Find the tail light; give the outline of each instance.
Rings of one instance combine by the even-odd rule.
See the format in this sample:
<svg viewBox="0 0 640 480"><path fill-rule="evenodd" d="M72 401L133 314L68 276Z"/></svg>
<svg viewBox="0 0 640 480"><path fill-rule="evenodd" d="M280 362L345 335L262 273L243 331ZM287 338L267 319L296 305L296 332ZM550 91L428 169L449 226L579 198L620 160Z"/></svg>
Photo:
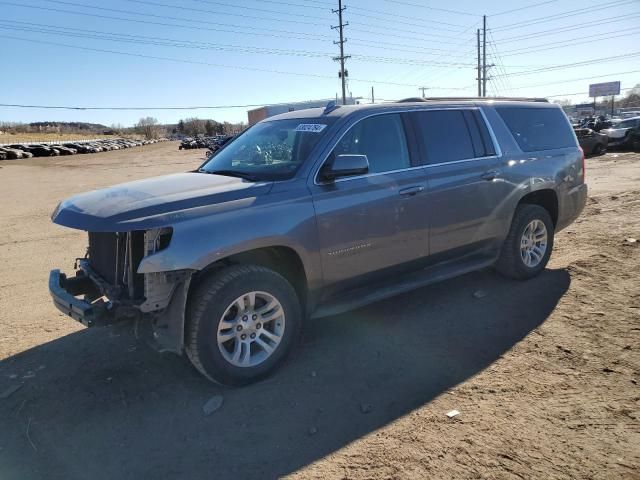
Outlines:
<svg viewBox="0 0 640 480"><path fill-rule="evenodd" d="M581 173L581 177L582 183L584 183L586 179L586 168L585 155L584 150L580 146L579 149L581 153L581 168L582 166Z"/></svg>

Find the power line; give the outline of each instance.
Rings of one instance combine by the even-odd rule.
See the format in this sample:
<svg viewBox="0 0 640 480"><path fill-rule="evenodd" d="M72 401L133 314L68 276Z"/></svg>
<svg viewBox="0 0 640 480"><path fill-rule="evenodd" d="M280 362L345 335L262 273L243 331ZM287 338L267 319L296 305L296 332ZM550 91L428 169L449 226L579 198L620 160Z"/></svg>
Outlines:
<svg viewBox="0 0 640 480"><path fill-rule="evenodd" d="M86 38L126 43L206 50L231 51L246 53L277 55L293 55L302 57L321 58L331 57L332 53L303 50L289 50L228 44L217 44L202 42L195 42L187 40L177 40L160 37L154 37L113 33L65 27L55 27L39 24L27 22L8 22L4 24L0 19L0 29L40 33L65 37ZM426 60L353 54L352 56L356 61L382 63L413 65L433 65L446 66L454 68L464 68L470 66L470 64L450 62L434 62ZM13 23L20 23L30 26L17 26ZM57 31L49 28L60 29L63 31Z"/></svg>
<svg viewBox="0 0 640 480"><path fill-rule="evenodd" d="M564 93L562 94L546 95L545 98L550 98L567 96L580 95L584 95L588 92L584 92ZM630 87L626 88L622 88L621 91L626 91L631 90L636 87Z"/></svg>
<svg viewBox="0 0 640 480"><path fill-rule="evenodd" d="M399 71L386 78L393 78L400 75L404 78L415 78L415 81L420 82L424 84L431 83L435 80L434 76L434 72L430 71L425 75L422 68L414 68L406 72L401 72ZM461 42L456 42L451 48L445 49L441 49L442 53L433 59L437 60L445 56L452 58L468 58L467 53L460 53L461 50L466 47L470 40L464 40ZM479 21L477 21L468 26L458 34L458 37L462 37L479 23ZM439 78L443 76L443 71L435 73L436 78Z"/></svg>
<svg viewBox="0 0 640 480"><path fill-rule="evenodd" d="M375 29L383 30L383 32L375 32L370 30L356 29L352 28L351 30L354 31L368 33L376 35L382 35L415 40L418 41L432 41L428 37L437 38L439 43L455 43L453 42L446 42L441 39L457 40L460 37L451 35L444 35L440 33L430 34L432 33L425 33L421 31L412 30L408 30L405 28L391 28L387 26L381 26L366 24L357 21L353 24ZM410 33L412 36L392 34L388 31L396 31L406 33ZM414 35L419 35L422 37L415 37Z"/></svg>
<svg viewBox="0 0 640 480"><path fill-rule="evenodd" d="M593 43L593 39L588 39L570 43L562 41L558 41L545 44L541 44L522 48L504 51L503 52L502 56L505 57L527 53L534 53L542 51L551 50L589 43L589 44ZM624 34L608 36L607 40L640 34L640 32L636 32L634 33L624 33ZM543 48L537 48L539 47L545 47Z"/></svg>
<svg viewBox="0 0 640 480"><path fill-rule="evenodd" d="M156 18L164 20L171 20L201 25L202 21L189 18L162 15L96 6L60 0L42 0L46 2L125 14ZM454 43L441 38L455 39L458 37L424 33L411 30L391 28L359 23L361 25L385 30L385 35L398 38L423 42L429 37L438 38L438 43ZM254 30L260 30L282 34L294 35L298 38L313 40L330 39L327 35L304 32L298 32L260 27L250 27ZM101 16L82 12L19 4L8 2L0 2L2 4L28 8L42 9L82 15ZM236 16L273 21L282 21L299 24L317 25L317 22L310 22L294 20L286 20L237 14L232 14ZM210 10L196 9L173 5L169 6L173 8L193 10L218 14L218 12ZM109 17L113 19L146 23L154 23L147 20L129 19L118 17ZM381 36L381 32L362 29L351 29L355 31ZM408 33L414 33L423 36L421 37L388 33L392 30ZM232 33L243 33L215 28L198 27L202 29ZM226 27L241 29L247 29L247 25L236 25L225 23ZM249 34L276 37L281 37L284 35L268 35L255 32L248 32ZM174 25L183 28L189 28L183 25ZM146 3L155 4L155 2L144 1ZM127 0L140 2L143 0ZM167 4L156 4L163 6ZM110 18L105 16L101 18Z"/></svg>
<svg viewBox="0 0 640 480"><path fill-rule="evenodd" d="M531 8L539 6L557 2L559 0L546 0L546 1L517 8L499 12L499 13L492 14L491 17L499 16Z"/></svg>
<svg viewBox="0 0 640 480"><path fill-rule="evenodd" d="M493 57L498 71L496 75L496 79L500 82L503 89L507 89L510 85L510 81L507 75L502 59L499 54L492 34L489 29L490 42L490 46L493 52Z"/></svg>
<svg viewBox="0 0 640 480"><path fill-rule="evenodd" d="M0 19L0 29L51 34L66 37L86 38L137 44L165 46L181 48L208 49L227 51L236 51L244 53L251 53L304 56L309 57L329 57L332 53L302 50L290 50L270 48L246 46L230 44L217 44L202 42L195 42L187 40L176 40L167 38L124 34L117 34L92 30L87 30L70 27L62 27L18 21L4 22ZM25 26L15 25L15 23L25 24ZM59 29L59 31L50 29Z"/></svg>
<svg viewBox="0 0 640 480"><path fill-rule="evenodd" d="M245 27L230 25L234 28L243 28L246 30L241 31L201 26L183 25L174 23L162 22L97 14L49 7L27 5L4 1L0 1L0 4L32 9L97 18L135 23L194 30L199 31L208 31L255 36L275 38L282 38L299 39L307 41L324 42L333 38L327 35L314 34L273 29L269 29L261 27L256 29L274 33L266 33L255 31L247 31ZM382 41L376 41L376 48L385 49L384 45L401 46L406 44L393 43ZM179 21L194 21L189 19L183 19L179 17L160 17L173 19ZM366 39L351 37L351 40L355 40L367 42ZM378 32L371 32L378 35Z"/></svg>
<svg viewBox="0 0 640 480"><path fill-rule="evenodd" d="M218 15L222 13L214 10L202 9L171 4L162 3L146 0L126 0L128 2L167 8L205 13L212 13ZM223 15L229 15L262 20L282 21L301 24L317 25L317 22L311 22L295 20L288 20L260 17L242 14L222 12ZM429 35L419 31L409 30L405 28L399 28L391 27L387 25L383 26L374 25L362 22L356 22L360 25L371 28L382 28L386 31L397 31L421 35ZM268 12L280 15L285 15L285 12L262 9L256 9L252 7L243 7L252 10L264 12ZM318 19L328 21L325 17L312 16L299 14L286 13L286 15L300 16L305 18ZM207 3L214 3L228 6L229 4L221 2L214 2L207 0ZM65 3L60 0L44 0L59 3ZM424 25L415 25L424 28ZM444 38L457 38L448 36ZM199 2L204 0L195 0Z"/></svg>
<svg viewBox="0 0 640 480"><path fill-rule="evenodd" d="M567 68L572 68L584 66L589 66L598 63L604 63L627 58L634 58L640 56L640 51L614 56L605 57L570 63L553 66L545 66L547 67L507 74L508 77L527 75L538 73L543 73L556 70L563 70Z"/></svg>
<svg viewBox="0 0 640 480"><path fill-rule="evenodd" d="M216 5L221 6L241 9L281 15L299 16L299 17L323 20L327 21L328 17L323 17L289 12L285 12L254 7L211 0L193 0L193 1L210 5ZM155 6L161 5L154 2L131 0L125 0L127 1L137 3L154 5ZM289 3L290 6L296 5L304 7L308 7L303 5ZM314 8L325 10L323 7L311 7ZM162 5L166 7L170 5Z"/></svg>
<svg viewBox="0 0 640 480"><path fill-rule="evenodd" d="M402 15L395 13L386 12L379 10L354 6L349 6L350 9L359 11L370 12L379 14L391 17L407 19L415 21L420 21L432 24L433 23L457 27L464 27L464 25L457 24L435 20L428 18L419 17ZM432 25L428 28L434 28Z"/></svg>
<svg viewBox="0 0 640 480"><path fill-rule="evenodd" d="M532 88L550 85L575 82L607 77L612 78L616 75L622 75L635 73L639 73L640 70L633 70L631 71L610 73L603 75L592 76L580 78L575 78L567 80L558 81L552 82L546 82L542 84L527 85L523 86L509 88L508 90L516 90L528 88Z"/></svg>
<svg viewBox="0 0 640 480"><path fill-rule="evenodd" d="M0 38L43 44L88 51L151 59L198 65L202 65L239 70L253 71L286 75L324 79L333 79L333 76L300 72L285 71L244 66L221 64L192 60L181 59L170 57L156 56L136 53L86 47L47 41L23 38L4 35L0 35ZM412 87L417 87L421 85L393 82L389 82L370 79L362 79L352 78L351 81L388 85ZM434 89L447 90L462 90L462 87L430 87Z"/></svg>
<svg viewBox="0 0 640 480"><path fill-rule="evenodd" d="M282 1L276 0L259 0L263 3L277 4L281 5L299 7L318 9L326 11L328 7L322 2L316 2L318 3L322 3L322 6L318 5L310 5L291 2ZM196 1L205 1L203 0L193 0Z"/></svg>
<svg viewBox="0 0 640 480"><path fill-rule="evenodd" d="M461 15L472 16L477 17L478 15L474 13L464 12L463 11L447 9L420 4L413 3L399 0L385 0L387 2L426 9L435 11L439 11L449 13Z"/></svg>
<svg viewBox="0 0 640 480"><path fill-rule="evenodd" d="M526 39L535 38L542 36L552 35L556 33L564 33L568 31L581 30L593 26L598 26L606 24L619 22L622 20L628 20L637 18L640 14L640 13L622 16L618 15L617 16L600 19L589 22L584 22L572 25L534 32L523 35L522 34L509 37L498 38L499 43L508 43L516 41L521 41ZM620 31L619 29L614 31L598 33L600 35L606 35L610 33L614 33Z"/></svg>
<svg viewBox="0 0 640 480"><path fill-rule="evenodd" d="M0 1L0 4L46 11L98 18L130 22L144 24L182 28L205 31L213 31L218 32L272 37L279 38L291 38L302 39L312 41L326 41L332 37L326 35L302 33L283 30L271 29L261 27L256 29L270 32L280 33L288 35L279 35L272 33L261 33L249 31L244 27L226 24L233 28L244 28L244 31L238 31L200 26L181 25L173 23L156 22L147 20L117 17L55 8L20 4L6 1ZM189 19L183 19L179 17L159 17L162 18L168 18L179 21L195 22L201 24L202 22ZM305 36L310 36L310 38L305 38Z"/></svg>
<svg viewBox="0 0 640 480"><path fill-rule="evenodd" d="M281 22L298 24L317 25L317 22L315 22L293 19L280 19L264 17L235 13L223 12L225 11L218 12L211 10L193 8L149 2L141 0L127 0L127 1L165 7L175 8L183 10L205 13L212 13L225 16L231 16L250 19L276 21ZM162 16L144 12L140 12L102 7L61 0L41 0L45 2L85 8L94 9L118 13L127 13L137 15L159 18L167 18ZM202 23L201 19L196 20L188 19L180 19L183 21Z"/></svg>
<svg viewBox="0 0 640 480"><path fill-rule="evenodd" d="M615 6L620 6L636 2L636 0L616 0L612 2L601 4L595 7L591 7L588 9L583 8L558 13L541 17L500 26L493 30L498 31L509 30L515 28L519 28L548 21L553 21L571 16L571 17L585 14L589 14L595 11L603 10Z"/></svg>
<svg viewBox="0 0 640 480"><path fill-rule="evenodd" d="M181 47L185 45L173 45L173 43L187 44L196 48L208 48L222 50L249 50L254 53L261 53L267 51L266 53L290 54L297 55L301 53L310 54L305 56L314 56L323 57L330 56L331 52L323 52L303 50L280 49L227 44L215 44L203 42L195 42L187 40L178 40L161 37L124 34L116 34L109 32L82 29L55 25L30 22L25 22L13 19L9 19L5 21L5 28L25 31L25 29L17 27L15 24L19 24L28 25L32 27L41 27L57 29L64 31L73 30L71 31L82 32L101 35L106 35L110 37L125 37L172 42L168 46ZM438 53L432 53L427 51L409 50L406 48L389 48L371 44L367 42L363 43L351 42L352 45L367 47L375 47L381 50L401 51L407 53L415 53L421 55L442 55ZM28 29L29 33L33 31L44 33L62 34L63 33L32 29ZM427 62L422 60L406 59L402 58L397 60L412 62ZM363 55L362 58L372 59L376 60L383 57L372 57ZM407 44L390 44L401 46L410 46ZM439 52L449 50L439 49L434 49ZM395 59L387 57L390 61ZM107 38L113 41L114 38ZM103 37L94 37L101 39ZM0 20L0 24L4 21Z"/></svg>

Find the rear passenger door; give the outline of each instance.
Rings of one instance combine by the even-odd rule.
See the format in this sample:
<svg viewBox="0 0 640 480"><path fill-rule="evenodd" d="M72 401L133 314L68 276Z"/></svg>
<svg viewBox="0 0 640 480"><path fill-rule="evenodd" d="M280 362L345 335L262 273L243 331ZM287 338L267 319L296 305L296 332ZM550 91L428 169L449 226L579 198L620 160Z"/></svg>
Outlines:
<svg viewBox="0 0 640 480"><path fill-rule="evenodd" d="M429 235L430 255L437 255L438 259L445 260L468 254L499 248L498 238L502 232L496 213L511 188L502 180L502 161L498 148L489 132L484 117L478 108L429 110L412 113L414 128L419 141L421 155L429 183L428 206L425 212L429 220Z"/></svg>

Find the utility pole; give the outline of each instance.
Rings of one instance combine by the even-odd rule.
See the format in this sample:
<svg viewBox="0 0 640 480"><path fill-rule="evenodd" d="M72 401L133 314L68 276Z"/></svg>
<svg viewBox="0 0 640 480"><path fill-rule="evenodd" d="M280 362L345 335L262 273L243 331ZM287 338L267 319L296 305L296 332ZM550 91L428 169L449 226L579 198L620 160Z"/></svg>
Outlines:
<svg viewBox="0 0 640 480"><path fill-rule="evenodd" d="M344 37L343 33L344 27L348 26L348 22L343 24L343 11L347 8L342 6L342 0L338 0L338 10L332 10L332 12L338 14L339 22L339 26L332 26L331 28L339 31L339 42L334 41L334 44L339 45L340 49L340 56L332 58L335 61L340 61L340 68L339 77L341 78L342 86L342 97L343 105L346 105L346 76L348 76L348 71L344 69L346 59L350 58L350 56L344 56L344 43L347 41Z"/></svg>
<svg viewBox="0 0 640 480"><path fill-rule="evenodd" d="M483 47L482 58L483 56L482 63L482 97L486 97L487 70L486 57L486 15L483 15Z"/></svg>
<svg viewBox="0 0 640 480"><path fill-rule="evenodd" d="M613 118L614 114L614 110L615 96L614 94L611 98L611 115Z"/></svg>
<svg viewBox="0 0 640 480"><path fill-rule="evenodd" d="M477 85L478 97L482 97L482 79L481 60L480 33L480 29L477 29Z"/></svg>
<svg viewBox="0 0 640 480"><path fill-rule="evenodd" d="M417 89L422 91L422 98L426 98L426 96L425 91L429 88L427 87L420 87Z"/></svg>
<svg viewBox="0 0 640 480"><path fill-rule="evenodd" d="M371 90L371 103L374 104L375 102L374 92L374 88L372 85Z"/></svg>

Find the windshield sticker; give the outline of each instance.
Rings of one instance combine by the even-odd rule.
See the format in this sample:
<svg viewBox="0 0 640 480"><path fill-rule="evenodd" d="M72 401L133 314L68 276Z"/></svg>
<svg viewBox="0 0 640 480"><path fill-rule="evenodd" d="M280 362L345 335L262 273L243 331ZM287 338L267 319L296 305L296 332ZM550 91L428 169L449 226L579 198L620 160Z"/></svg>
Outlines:
<svg viewBox="0 0 640 480"><path fill-rule="evenodd" d="M304 132L319 133L323 131L326 127L328 125L324 124L299 124L296 128L297 133L298 132Z"/></svg>

